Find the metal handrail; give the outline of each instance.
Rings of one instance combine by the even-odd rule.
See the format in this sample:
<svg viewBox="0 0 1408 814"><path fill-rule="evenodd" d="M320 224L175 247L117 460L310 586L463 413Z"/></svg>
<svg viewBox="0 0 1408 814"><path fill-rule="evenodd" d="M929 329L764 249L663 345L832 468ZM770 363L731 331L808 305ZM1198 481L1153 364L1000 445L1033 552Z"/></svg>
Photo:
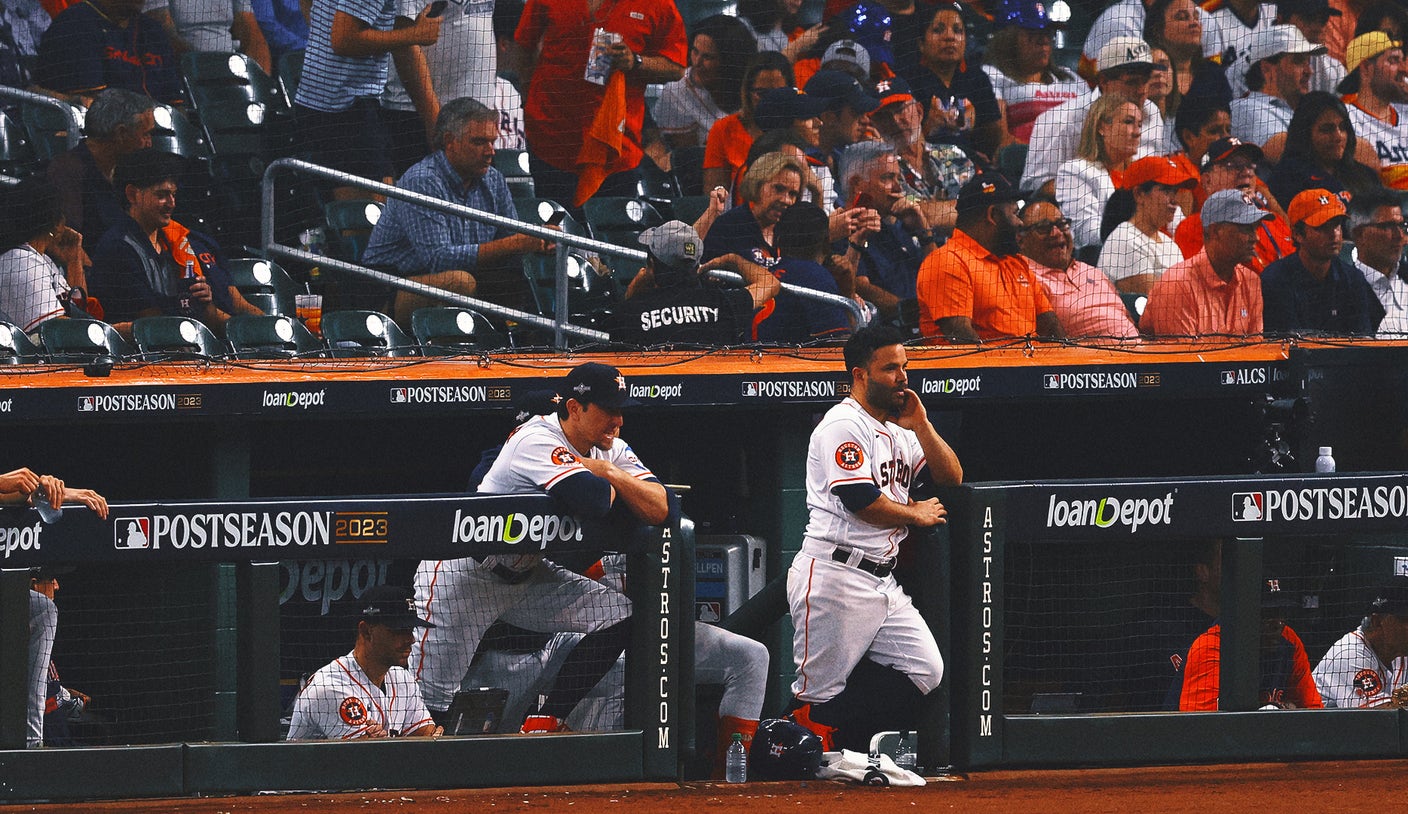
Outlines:
<svg viewBox="0 0 1408 814"><path fill-rule="evenodd" d="M266 167L262 181L261 236L265 252L279 257L320 264L329 268L367 278L394 288L472 308L501 317L553 330L555 347L563 348L568 335L595 341L609 341L608 334L569 323L567 258L569 247L645 262L648 254L644 252L475 209L297 159L284 158L273 161ZM306 174L343 184L554 242L556 246L556 312L553 319L457 294L363 266L311 253L276 242L274 236L275 208L274 173L280 170ZM851 313L859 326L864 317L860 304L850 298L784 283L782 289L801 297L844 307ZM738 283L744 281L741 276L725 270L709 271L712 278Z"/></svg>
<svg viewBox="0 0 1408 814"><path fill-rule="evenodd" d="M79 117L74 105L66 101L49 96L17 88L0 85L0 98L7 98L54 108L60 111L70 124L65 135L68 148L76 147L82 140L83 122Z"/></svg>

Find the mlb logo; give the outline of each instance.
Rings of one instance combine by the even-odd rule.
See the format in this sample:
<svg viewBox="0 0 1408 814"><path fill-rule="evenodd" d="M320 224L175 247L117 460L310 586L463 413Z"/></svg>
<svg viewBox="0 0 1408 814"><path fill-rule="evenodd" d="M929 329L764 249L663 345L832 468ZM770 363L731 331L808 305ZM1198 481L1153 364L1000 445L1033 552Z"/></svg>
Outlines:
<svg viewBox="0 0 1408 814"><path fill-rule="evenodd" d="M390 392L390 397L391 403L406 403L408 400L408 392L406 388L392 388Z"/></svg>
<svg viewBox="0 0 1408 814"><path fill-rule="evenodd" d="M78 397L78 403L77 410L80 412L91 412L95 410L94 398L89 396Z"/></svg>
<svg viewBox="0 0 1408 814"><path fill-rule="evenodd" d="M114 545L117 550L147 549L151 547L150 536L150 518L140 517L138 518L125 518L117 520L114 524Z"/></svg>
<svg viewBox="0 0 1408 814"><path fill-rule="evenodd" d="M745 397L756 397L759 395L757 382L744 382L742 385L742 395Z"/></svg>
<svg viewBox="0 0 1408 814"><path fill-rule="evenodd" d="M1220 373L1222 385L1232 385L1236 384L1236 372L1232 370L1225 370Z"/></svg>
<svg viewBox="0 0 1408 814"><path fill-rule="evenodd" d="M1242 492L1233 494L1232 498L1233 520L1237 522L1260 521L1264 519L1264 497L1262 492Z"/></svg>
<svg viewBox="0 0 1408 814"><path fill-rule="evenodd" d="M1044 374L1043 379L1043 385L1044 389L1059 389L1059 374Z"/></svg>

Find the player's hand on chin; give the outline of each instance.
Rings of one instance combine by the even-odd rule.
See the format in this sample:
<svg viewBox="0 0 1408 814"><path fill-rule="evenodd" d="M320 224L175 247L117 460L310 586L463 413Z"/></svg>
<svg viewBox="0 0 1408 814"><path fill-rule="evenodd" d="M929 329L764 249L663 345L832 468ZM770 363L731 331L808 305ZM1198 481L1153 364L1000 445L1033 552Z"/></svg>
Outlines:
<svg viewBox="0 0 1408 814"><path fill-rule="evenodd" d="M927 423L927 412L922 404L918 395L911 389L906 389L904 402L896 416L895 423L904 428L915 432Z"/></svg>

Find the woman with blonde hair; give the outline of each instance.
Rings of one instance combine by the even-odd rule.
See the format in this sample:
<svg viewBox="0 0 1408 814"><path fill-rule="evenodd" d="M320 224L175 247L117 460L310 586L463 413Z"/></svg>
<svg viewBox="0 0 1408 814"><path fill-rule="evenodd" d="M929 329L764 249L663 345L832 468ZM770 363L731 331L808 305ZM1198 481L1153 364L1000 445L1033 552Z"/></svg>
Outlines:
<svg viewBox="0 0 1408 814"><path fill-rule="evenodd" d="M1140 106L1115 94L1106 94L1098 98L1088 111L1079 142L1076 158L1063 163L1058 170L1055 183L1056 199L1063 212L1073 221L1073 238L1076 250L1099 243L1101 218L1105 205L1117 187L1121 186L1124 172L1138 151L1143 114Z"/></svg>

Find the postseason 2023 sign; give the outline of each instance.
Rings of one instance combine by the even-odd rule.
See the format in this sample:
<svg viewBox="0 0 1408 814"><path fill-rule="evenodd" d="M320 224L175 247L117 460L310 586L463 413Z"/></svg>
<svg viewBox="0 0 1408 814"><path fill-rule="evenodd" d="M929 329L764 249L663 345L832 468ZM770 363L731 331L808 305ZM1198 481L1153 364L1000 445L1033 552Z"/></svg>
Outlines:
<svg viewBox="0 0 1408 814"><path fill-rule="evenodd" d="M36 510L25 508L0 509L0 568L23 568L49 564L151 561L270 561L286 559L345 559L351 557L443 559L500 553L535 554L574 550L619 550L630 545L636 529L580 520L545 495L499 496L445 496L387 497L112 504L106 521L82 506L68 505L54 523L44 523Z"/></svg>

